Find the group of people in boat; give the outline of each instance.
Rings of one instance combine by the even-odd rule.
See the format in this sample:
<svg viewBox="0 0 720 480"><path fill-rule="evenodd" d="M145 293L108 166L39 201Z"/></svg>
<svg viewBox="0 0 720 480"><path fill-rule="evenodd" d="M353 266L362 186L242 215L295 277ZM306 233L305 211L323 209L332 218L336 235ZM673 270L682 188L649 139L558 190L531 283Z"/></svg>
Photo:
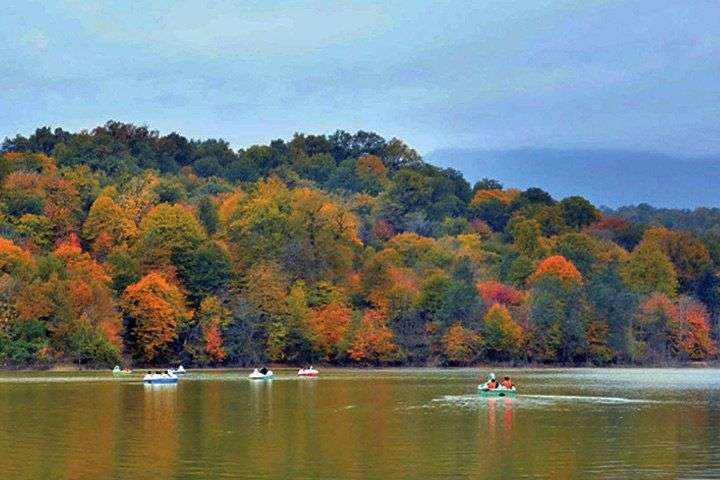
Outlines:
<svg viewBox="0 0 720 480"><path fill-rule="evenodd" d="M491 373L489 380L485 384L485 388L492 390L500 388L504 388L509 390L513 389L514 385L510 377L506 375L501 382L498 382L496 378L494 373Z"/></svg>

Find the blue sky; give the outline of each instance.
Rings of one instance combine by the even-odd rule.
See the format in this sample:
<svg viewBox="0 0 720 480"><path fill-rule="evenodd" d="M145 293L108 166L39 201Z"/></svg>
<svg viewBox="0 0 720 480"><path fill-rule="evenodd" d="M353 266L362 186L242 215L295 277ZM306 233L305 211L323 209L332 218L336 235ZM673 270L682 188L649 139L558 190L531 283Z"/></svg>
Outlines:
<svg viewBox="0 0 720 480"><path fill-rule="evenodd" d="M296 131L320 133L364 129L402 138L422 152L444 147L508 148L533 146L641 149L683 155L710 155L720 152L720 1L550 1L484 2L212 2L200 6L198 2L9 2L0 6L0 65L0 137L29 132L44 124L73 130L91 127L110 119L146 124L163 132L176 131L192 137L224 137L237 147L291 136Z"/></svg>

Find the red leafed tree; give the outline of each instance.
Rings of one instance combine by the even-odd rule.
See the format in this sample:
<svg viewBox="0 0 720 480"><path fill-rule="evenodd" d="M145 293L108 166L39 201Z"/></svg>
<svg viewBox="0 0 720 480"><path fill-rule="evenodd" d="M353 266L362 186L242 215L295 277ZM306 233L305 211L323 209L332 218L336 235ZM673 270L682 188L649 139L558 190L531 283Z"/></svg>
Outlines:
<svg viewBox="0 0 720 480"><path fill-rule="evenodd" d="M520 305L526 296L521 290L511 287L500 282L490 280L490 281L477 282L476 287L485 305L501 304L506 305Z"/></svg>
<svg viewBox="0 0 720 480"><path fill-rule="evenodd" d="M703 360L716 355L718 350L710 335L710 324L708 312L704 305L697 301L687 297L679 300L673 317L669 323L669 339L672 350L676 355L694 360Z"/></svg>
<svg viewBox="0 0 720 480"><path fill-rule="evenodd" d="M204 329L205 343L205 350L209 357L215 361L220 362L225 359L227 355L223 347L223 340L221 335L219 326L215 323Z"/></svg>

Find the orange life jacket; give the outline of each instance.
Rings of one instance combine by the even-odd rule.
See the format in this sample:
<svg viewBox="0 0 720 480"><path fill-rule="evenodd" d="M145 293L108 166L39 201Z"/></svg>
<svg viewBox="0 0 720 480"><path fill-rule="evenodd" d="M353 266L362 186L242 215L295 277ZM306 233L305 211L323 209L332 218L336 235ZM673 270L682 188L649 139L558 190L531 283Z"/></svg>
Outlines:
<svg viewBox="0 0 720 480"><path fill-rule="evenodd" d="M511 389L513 386L512 381L508 379L509 380L505 380L502 382L502 386L503 386L506 388Z"/></svg>

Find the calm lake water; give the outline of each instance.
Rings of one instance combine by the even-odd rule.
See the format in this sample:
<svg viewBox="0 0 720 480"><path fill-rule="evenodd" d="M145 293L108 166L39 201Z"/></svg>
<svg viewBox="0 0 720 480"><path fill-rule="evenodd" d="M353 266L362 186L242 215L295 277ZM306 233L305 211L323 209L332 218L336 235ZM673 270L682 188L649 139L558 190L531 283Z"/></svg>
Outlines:
<svg viewBox="0 0 720 480"><path fill-rule="evenodd" d="M720 478L720 370L563 369L510 371L522 393L516 399L486 399L475 394L480 370L334 370L324 369L318 379L297 379L294 371L276 371L275 381L247 381L248 371L192 371L175 386L143 386L140 375L119 379L107 373L0 372L0 477L4 479L329 479L568 478Z"/></svg>

